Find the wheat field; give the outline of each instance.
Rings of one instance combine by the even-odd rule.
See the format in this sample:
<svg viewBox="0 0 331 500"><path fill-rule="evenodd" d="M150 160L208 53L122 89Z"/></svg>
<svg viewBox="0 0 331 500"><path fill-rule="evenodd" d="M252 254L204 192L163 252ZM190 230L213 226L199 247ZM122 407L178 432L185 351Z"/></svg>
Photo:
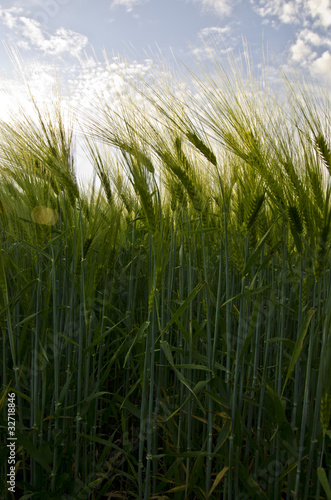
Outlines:
<svg viewBox="0 0 331 500"><path fill-rule="evenodd" d="M24 499L219 499L331 499L331 348L330 203L331 183L330 102L327 89L281 75L277 90L249 70L226 72L216 60L213 72L205 68L192 74L192 91L169 80L135 83L130 96L115 106L102 100L95 111L74 115L84 131L86 148L99 181L89 188L78 183L74 128L59 105L47 113L35 106L35 118L22 114L14 123L0 123L0 208L1 242L0 264L1 392L1 488L6 499L14 498L7 490L6 395L16 393L17 497Z"/></svg>

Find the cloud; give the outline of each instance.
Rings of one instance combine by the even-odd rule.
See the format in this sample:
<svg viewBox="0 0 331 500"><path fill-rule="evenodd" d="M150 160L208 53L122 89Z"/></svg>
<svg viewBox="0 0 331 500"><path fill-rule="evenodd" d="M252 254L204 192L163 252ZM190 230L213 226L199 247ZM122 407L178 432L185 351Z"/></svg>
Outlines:
<svg viewBox="0 0 331 500"><path fill-rule="evenodd" d="M58 56L69 53L75 57L79 57L85 47L88 43L88 38L81 34L68 29L60 28L56 30L54 34L49 34L41 24L40 22L32 18L22 15L22 9L13 7L9 9L4 9L0 7L0 21L16 35L16 43L22 50L36 49L41 51L46 55Z"/></svg>
<svg viewBox="0 0 331 500"><path fill-rule="evenodd" d="M295 34L295 40L289 47L288 54L290 63L298 64L316 74L320 74L330 70L330 53L331 41L329 35L328 30L331 25L331 0L250 0L254 9L266 22L279 25L284 24L300 25L301 27Z"/></svg>
<svg viewBox="0 0 331 500"><path fill-rule="evenodd" d="M254 9L262 18L274 17L278 18L282 23L289 24L296 24L300 23L300 15L302 7L303 0L286 1L284 0L251 0Z"/></svg>
<svg viewBox="0 0 331 500"><path fill-rule="evenodd" d="M312 59L317 56L316 52L313 52L312 49L308 43L306 43L304 39L300 38L298 38L296 42L290 47L290 53L291 59L295 62L301 63L303 66L307 66L309 62L311 62Z"/></svg>
<svg viewBox="0 0 331 500"><path fill-rule="evenodd" d="M331 55L330 51L326 50L322 55L322 56L314 60L312 64L312 68L311 68L314 74L321 75L330 75L331 71Z"/></svg>
<svg viewBox="0 0 331 500"><path fill-rule="evenodd" d="M322 27L327 28L331 26L331 4L329 0L306 0L305 4L306 3L310 13L311 17Z"/></svg>
<svg viewBox="0 0 331 500"><path fill-rule="evenodd" d="M150 73L154 62L150 59L146 59L140 62L136 61L128 62L122 61L117 57L113 57L107 64L97 61L92 58L88 58L83 65L83 69L73 70L68 83L71 90L71 102L73 106L82 107L82 103L87 107L95 105L100 98L103 102L114 103L118 97L128 92L129 88L128 82L134 79L141 77Z"/></svg>
<svg viewBox="0 0 331 500"><path fill-rule="evenodd" d="M61 102L61 107L64 113L65 124L69 126L72 121L73 107L80 110L85 103L90 103L94 90L92 77L88 83L90 87L82 85L84 92L80 92L80 88L77 88L77 83L83 78L80 63L73 64L69 62L55 72L54 65L38 58L38 61L26 60L21 68L17 67L15 72L16 76L7 78L0 76L0 119L10 123L14 117L19 121L22 117L22 110L24 110L24 115L37 122L36 109L30 97L32 96L42 114L52 111L58 98ZM76 145L77 175L80 181L90 181L92 177L92 168L84 152L82 138L77 136ZM72 78L74 85L69 92L67 80L68 76ZM106 83L106 75L104 75L104 83ZM71 95L75 95L75 99L71 99Z"/></svg>
<svg viewBox="0 0 331 500"><path fill-rule="evenodd" d="M329 50L326 50L319 56L317 52L313 50L312 46L313 44L303 38L298 37L296 43L291 46L290 51L290 56L292 61L299 64L305 68L309 68L310 72L316 76L318 76L330 74L331 70L331 54ZM321 41L314 38L315 45L320 45ZM331 45L329 41L328 40L328 44Z"/></svg>
<svg viewBox="0 0 331 500"><path fill-rule="evenodd" d="M235 2L228 0L190 0L197 4L200 4L204 10L211 11L221 16L228 16L231 14Z"/></svg>
<svg viewBox="0 0 331 500"><path fill-rule="evenodd" d="M237 2L229 0L186 0L200 5L204 10L213 12L218 15L223 16L229 16L233 9L233 4ZM131 12L134 7L145 4L153 0L112 0L111 7L122 6L126 8L127 12Z"/></svg>
<svg viewBox="0 0 331 500"><path fill-rule="evenodd" d="M328 49L331 47L331 42L330 38L310 29L304 28L297 33L296 41L291 45L289 50L290 60L295 63L299 63L302 67L309 68L312 73L319 75L330 71L330 53Z"/></svg>
<svg viewBox="0 0 331 500"><path fill-rule="evenodd" d="M198 33L198 41L190 47L190 55L200 60L209 60L213 61L220 57L226 57L230 56L235 47L238 45L239 39L235 28L236 22L227 20L226 25L220 26L211 26L201 29Z"/></svg>
<svg viewBox="0 0 331 500"><path fill-rule="evenodd" d="M230 46L233 48L237 43L237 39L232 34L232 23L230 23L226 26L222 27L216 26L206 27L199 31L198 35L201 42L198 46L191 49L191 53L195 56L205 58L209 58L213 59L216 55L216 51L219 56L220 54L225 55L231 51Z"/></svg>
<svg viewBox="0 0 331 500"><path fill-rule="evenodd" d="M111 8L112 7L121 6L125 7L127 12L131 12L132 11L134 7L148 3L151 0L112 0Z"/></svg>
<svg viewBox="0 0 331 500"><path fill-rule="evenodd" d="M13 29L17 23L17 19L19 16L23 11L23 9L16 7L12 7L7 9L3 9L0 5L0 21L6 26L10 29Z"/></svg>
<svg viewBox="0 0 331 500"><path fill-rule="evenodd" d="M309 29L305 29L299 32L299 34L300 38L305 40L312 45L318 47L318 46L327 45L331 46L331 39L327 36L323 36L320 34L316 32Z"/></svg>
<svg viewBox="0 0 331 500"><path fill-rule="evenodd" d="M223 37L222 36L229 33L230 31L230 26L226 26L224 27L208 27L203 29L198 33L204 38L219 36Z"/></svg>
<svg viewBox="0 0 331 500"><path fill-rule="evenodd" d="M316 27L328 28L331 24L331 5L329 0L251 0L254 10L267 21L276 18L282 23L287 24L305 24L313 22Z"/></svg>

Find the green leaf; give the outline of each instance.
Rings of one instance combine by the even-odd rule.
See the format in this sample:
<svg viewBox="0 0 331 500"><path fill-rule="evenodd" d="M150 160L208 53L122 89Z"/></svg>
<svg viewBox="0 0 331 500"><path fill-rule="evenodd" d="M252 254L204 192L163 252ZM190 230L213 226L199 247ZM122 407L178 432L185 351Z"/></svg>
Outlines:
<svg viewBox="0 0 331 500"><path fill-rule="evenodd" d="M32 245L26 241L22 240L20 240L22 244L27 247L36 252L42 255L47 259L52 262L53 260L52 256L46 253L46 252L39 248Z"/></svg>
<svg viewBox="0 0 331 500"><path fill-rule="evenodd" d="M127 400L132 391L131 389L121 404L121 409L124 408L134 415L136 417L139 419L141 418L141 412L140 408L131 403ZM133 389L134 389L141 383L141 379L139 378L135 384L134 383Z"/></svg>
<svg viewBox="0 0 331 500"><path fill-rule="evenodd" d="M202 233L207 233L216 231L220 231L220 228L218 227L212 227L210 228L204 228L196 230L193 230L189 232L189 234L190 236L195 235L200 235Z"/></svg>
<svg viewBox="0 0 331 500"><path fill-rule="evenodd" d="M184 485L180 485L182 486L177 486L173 488L172 488L169 490L165 491L165 493L174 493L185 490L186 488L186 486Z"/></svg>
<svg viewBox="0 0 331 500"><path fill-rule="evenodd" d="M73 374L74 373L70 373L67 378L66 382L62 388L58 399L58 403L62 404L64 400L64 398L68 391Z"/></svg>
<svg viewBox="0 0 331 500"><path fill-rule="evenodd" d="M118 451L125 453L125 452L122 448L118 447L115 443L113 443L112 437L107 440L100 438L96 436L93 436L82 433L78 433L79 436L89 440L90 441L98 443L103 445L109 448L113 448L117 450Z"/></svg>
<svg viewBox="0 0 331 500"><path fill-rule="evenodd" d="M228 471L229 467L225 466L217 475L211 488L208 495L207 499L211 497L211 495L220 482L223 478L227 471Z"/></svg>
<svg viewBox="0 0 331 500"><path fill-rule="evenodd" d="M303 345L304 340L312 317L316 311L315 309L311 309L307 314L300 331L295 345L289 366L287 374L282 391L281 396L282 398L287 383L291 375L297 360L301 352Z"/></svg>
<svg viewBox="0 0 331 500"><path fill-rule="evenodd" d="M51 473L51 469L47 462L49 456L48 449L41 447L39 449L35 447L31 440L24 435L16 429L15 434L16 432L17 442L22 445L27 454L32 457L35 461L39 463L45 471L49 474Z"/></svg>
<svg viewBox="0 0 331 500"><path fill-rule="evenodd" d="M29 403L31 404L32 403L32 399L28 396L25 394L19 391L14 388L11 388L11 391L15 392L16 394L17 395L24 399Z"/></svg>
<svg viewBox="0 0 331 500"><path fill-rule="evenodd" d="M92 341L86 349L85 348L84 355L85 355L93 348L97 345L105 338L116 328L117 328L117 331L122 332L122 330L117 326L126 319L127 319L127 316L126 316L117 323L115 324L111 327L106 329L105 333L104 333ZM105 315L104 319L108 319Z"/></svg>
<svg viewBox="0 0 331 500"><path fill-rule="evenodd" d="M90 394L87 398L82 401L82 403L86 403L92 401L92 400L100 397L104 395L105 394L113 394L107 391L101 391L101 392Z"/></svg>
<svg viewBox="0 0 331 500"><path fill-rule="evenodd" d="M239 360L242 361L245 354L249 346L252 337L255 330L255 326L258 318L258 316L260 305L260 296L258 296L255 301L253 309L252 316L248 330L243 347L242 347Z"/></svg>
<svg viewBox="0 0 331 500"><path fill-rule="evenodd" d="M208 391L205 391L206 394L218 404L223 408L230 410L231 409L231 405L227 400L223 399L218 395L213 394Z"/></svg>
<svg viewBox="0 0 331 500"><path fill-rule="evenodd" d="M165 420L170 420L190 399L193 395L197 401L203 412L204 410L201 404L198 398L197 399L197 394L202 390L209 384L210 380L203 380L198 382L193 389L189 385L187 381L179 370L175 366L172 354L170 345L165 341L160 341L160 346L164 353L166 358L171 366L180 382L190 391L191 395Z"/></svg>
<svg viewBox="0 0 331 500"><path fill-rule="evenodd" d="M261 239L258 245L249 258L245 266L243 273L245 277L249 272L254 263L260 258L261 253L261 249L271 230L275 224L278 220L280 216L271 224L271 225L267 231Z"/></svg>
<svg viewBox="0 0 331 500"><path fill-rule="evenodd" d="M222 303L222 307L231 302L234 300L241 298L243 296L247 298L249 298L261 293L265 291L265 290L269 290L271 288L270 285L265 285L267 286L262 286L258 288L251 289L251 286L249 289L245 290L244 289L244 293L240 293L227 300L226 302Z"/></svg>
<svg viewBox="0 0 331 500"><path fill-rule="evenodd" d="M267 384L266 383L266 388L269 394L274 406L276 421L279 427L280 426L281 426L283 422L287 421L284 408L280 397L274 390L272 387Z"/></svg>
<svg viewBox="0 0 331 500"><path fill-rule="evenodd" d="M274 337L270 339L265 341L265 343L275 343L284 342L282 343L286 345L286 347L292 351L294 348L295 344L292 340L283 338L281 337Z"/></svg>
<svg viewBox="0 0 331 500"><path fill-rule="evenodd" d="M232 420L230 419L226 419L222 428L220 432L219 433L218 437L213 454L214 455L218 452L225 442L229 435L231 431L232 427Z"/></svg>
<svg viewBox="0 0 331 500"><path fill-rule="evenodd" d="M272 249L265 257L262 263L259 265L254 277L251 282L249 287L250 291L255 289L255 283L259 275L261 270L264 268L275 252L277 250L285 244L282 240L275 245Z"/></svg>
<svg viewBox="0 0 331 500"><path fill-rule="evenodd" d="M266 499L270 498L264 492L261 488L259 484L255 481L248 471L240 461L239 464L239 476L240 480L247 489L250 494L249 498L260 499Z"/></svg>
<svg viewBox="0 0 331 500"><path fill-rule="evenodd" d="M171 350L171 348L168 342L164 341L160 341L160 345L162 350L164 353L166 358L173 369L176 375L180 381L184 385L192 392L192 390L189 386L187 381L180 371L175 367L173 356Z"/></svg>
<svg viewBox="0 0 331 500"><path fill-rule="evenodd" d="M318 478L322 485L327 497L327 500L331 500L331 491L330 487L326 474L325 470L323 468L319 467L317 470Z"/></svg>
<svg viewBox="0 0 331 500"><path fill-rule="evenodd" d="M22 294L34 283L38 282L39 281L38 278L32 280L23 287L20 291L10 302L8 301L5 308L0 311L0 316L8 309L12 308L19 299Z"/></svg>
<svg viewBox="0 0 331 500"><path fill-rule="evenodd" d="M132 343L125 357L123 365L123 369L125 367L130 354L132 349L134 346L140 339L143 335L147 328L149 327L150 323L149 321L145 321L140 327L132 342Z"/></svg>
<svg viewBox="0 0 331 500"><path fill-rule="evenodd" d="M199 370L211 372L211 370L207 367L203 365L187 364L180 364L178 365L173 365L177 368L195 370L193 369Z"/></svg>
<svg viewBox="0 0 331 500"><path fill-rule="evenodd" d="M76 347L79 347L79 344L73 340L66 336L58 332L58 336L62 338Z"/></svg>
<svg viewBox="0 0 331 500"><path fill-rule="evenodd" d="M162 331L162 334L166 332L169 328L184 312L193 300L195 297L207 283L205 281L200 283L195 287L187 298L174 314L172 316L170 320L167 324Z"/></svg>

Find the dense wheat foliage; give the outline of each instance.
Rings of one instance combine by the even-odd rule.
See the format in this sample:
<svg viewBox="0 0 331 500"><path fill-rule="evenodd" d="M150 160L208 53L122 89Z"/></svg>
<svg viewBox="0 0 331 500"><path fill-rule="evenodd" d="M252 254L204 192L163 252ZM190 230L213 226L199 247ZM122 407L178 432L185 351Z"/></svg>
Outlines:
<svg viewBox="0 0 331 500"><path fill-rule="evenodd" d="M102 102L94 113L79 116L86 137L86 145L100 181L100 188L84 189L77 182L73 129L59 106L53 113L37 112L34 119L23 114L18 121L0 126L0 202L1 248L0 259L1 396L0 400L2 444L6 445L6 394L15 391L17 399L17 498L126 499L331 499L331 375L331 287L330 264L331 189L330 102L321 89L284 80L277 95L248 72L225 73L216 62L216 73L205 68L202 75L192 75L195 87L141 83L118 105ZM6 492L7 447L1 447L1 491Z"/></svg>

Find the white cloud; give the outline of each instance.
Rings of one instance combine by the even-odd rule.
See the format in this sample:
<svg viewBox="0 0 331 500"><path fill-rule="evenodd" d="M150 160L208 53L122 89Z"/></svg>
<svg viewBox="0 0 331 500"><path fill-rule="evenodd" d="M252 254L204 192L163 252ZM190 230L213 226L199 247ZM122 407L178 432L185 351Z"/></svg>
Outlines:
<svg viewBox="0 0 331 500"><path fill-rule="evenodd" d="M291 58L294 62L298 62L305 66L314 58L317 54L313 52L309 44L306 43L302 38L298 38L296 42L290 48L290 52Z"/></svg>
<svg viewBox="0 0 331 500"><path fill-rule="evenodd" d="M50 36L49 39L44 39L39 47L46 53L54 55L58 55L66 53L69 53L75 57L79 57L81 53L88 43L88 38L81 34L62 28L56 30L55 34Z"/></svg>
<svg viewBox="0 0 331 500"><path fill-rule="evenodd" d="M311 17L316 20L319 25L325 28L331 27L331 4L330 0L306 0L306 4L309 10Z"/></svg>
<svg viewBox="0 0 331 500"><path fill-rule="evenodd" d="M106 95L111 96L112 100L116 95L125 91L128 87L127 83L130 79L143 76L149 73L153 65L152 59L146 59L141 62L136 61L128 62L122 61L115 56L106 64L95 60L91 58L87 59L83 71L78 74L75 79L70 82L75 91L73 95L77 102L81 101L84 95L84 102L91 102L92 95L102 97Z"/></svg>
<svg viewBox="0 0 331 500"><path fill-rule="evenodd" d="M331 48L331 38L327 36L323 36L322 34L316 32L309 29L304 29L299 32L298 37L299 38L305 41L313 46L318 47L325 45L326 46L330 46Z"/></svg>
<svg viewBox="0 0 331 500"><path fill-rule="evenodd" d="M234 48L237 46L239 39L234 28L235 22L229 20L225 26L211 26L201 29L198 33L199 42L196 44L190 47L190 55L202 61L207 59L212 61L220 57L225 57L230 56Z"/></svg>
<svg viewBox="0 0 331 500"><path fill-rule="evenodd" d="M250 0L255 10L261 17L265 18L272 17L276 17L283 23L287 24L291 23L295 24L300 22L300 17L302 6L303 0L294 0L290 1L282 0Z"/></svg>
<svg viewBox="0 0 331 500"><path fill-rule="evenodd" d="M191 47L191 54L196 57L204 59L206 58L210 59L214 59L216 56L216 54L224 56L232 51L229 47L229 44L232 48L236 45L237 41L235 37L231 35L232 29L231 23L224 27L215 26L203 28L198 34L202 43L195 47Z"/></svg>
<svg viewBox="0 0 331 500"><path fill-rule="evenodd" d="M309 42L311 45L318 46L322 45L327 41L321 37L321 35L316 32L313 31L308 29L305 29L300 32L300 38Z"/></svg>
<svg viewBox="0 0 331 500"><path fill-rule="evenodd" d="M24 11L20 8L14 7L6 9L3 9L0 5L0 21L6 26L10 29L13 29L16 25L18 16Z"/></svg>
<svg viewBox="0 0 331 500"><path fill-rule="evenodd" d="M44 54L58 56L69 53L78 58L88 43L88 38L82 34L62 28L57 29L54 34L49 34L41 24L37 20L21 15L23 10L18 8L2 9L0 6L0 21L16 35L16 43L21 49L26 50L33 48L42 51Z"/></svg>
<svg viewBox="0 0 331 500"><path fill-rule="evenodd" d="M282 23L287 24L296 24L309 23L309 18L313 21L316 27L319 26L325 28L331 26L331 5L330 0L251 0L253 7L258 14L267 20L269 19L276 18Z"/></svg>
<svg viewBox="0 0 331 500"><path fill-rule="evenodd" d="M17 42L17 47L22 50L27 51L31 50L31 48L28 42L24 40L21 40Z"/></svg>
<svg viewBox="0 0 331 500"><path fill-rule="evenodd" d="M331 47L331 42L330 38L308 29L304 29L298 32L296 41L291 46L289 52L291 62L298 63L303 67L308 67L314 74L323 74L330 70L330 53L327 47Z"/></svg>
<svg viewBox="0 0 331 500"><path fill-rule="evenodd" d="M148 2L150 0L112 0L112 2L111 7L122 6L126 8L127 12L131 12L135 6L142 5Z"/></svg>
<svg viewBox="0 0 331 500"><path fill-rule="evenodd" d="M326 76L331 74L331 55L330 51L325 51L322 55L322 56L314 60L311 68L313 73L318 75L322 75Z"/></svg>
<svg viewBox="0 0 331 500"><path fill-rule="evenodd" d="M290 45L288 55L291 63L296 63L305 68L309 68L314 74L320 74L330 70L330 53L331 41L328 30L331 25L331 0L250 0L256 12L267 22L282 24L301 25L302 28L297 31L294 42Z"/></svg>
<svg viewBox="0 0 331 500"><path fill-rule="evenodd" d="M230 27L228 26L224 27L208 27L201 30L199 34L200 35L205 38L205 37L209 37L222 36L229 33L230 31Z"/></svg>
<svg viewBox="0 0 331 500"><path fill-rule="evenodd" d="M32 62L25 62L23 66L18 54L12 53L12 60L16 60L15 70L16 76L8 78L0 77L0 119L8 120L13 116L20 116L20 105L28 115L34 116L35 111L30 97L29 88L37 103L41 105L50 104L52 99L56 94L56 91L59 87L59 83L55 75L54 66L36 61Z"/></svg>
<svg viewBox="0 0 331 500"><path fill-rule="evenodd" d="M235 1L227 0L186 0L200 5L204 10L211 11L221 16L227 16L231 14ZM126 8L127 12L131 12L134 7L145 4L153 0L112 0L111 7L122 6Z"/></svg>
<svg viewBox="0 0 331 500"><path fill-rule="evenodd" d="M11 122L13 118L20 120L22 119L22 109L25 116L32 120L38 121L35 107L31 99L31 95L41 111L42 115L48 111L52 111L59 95L66 125L71 123L73 101L70 98L70 93L66 91L67 87L64 77L60 80L58 75L56 75L53 64L37 61L25 61L21 69L16 67L17 75L15 78L0 78L0 119ZM82 139L78 136L76 142L76 147L77 175L80 181L90 182L92 178L92 168L90 163L83 152ZM69 65L69 62L67 67L63 69L62 76L66 76L71 73L76 75L76 83L81 73L80 65ZM78 101L78 95L75 101L76 109L81 109L82 101ZM85 97L90 97L93 93L92 86L89 93L86 93ZM74 87L73 91L77 91Z"/></svg>
<svg viewBox="0 0 331 500"><path fill-rule="evenodd" d="M33 19L22 16L18 19L17 25L17 30L31 45L41 49L45 43L45 39L44 34L39 23Z"/></svg>
<svg viewBox="0 0 331 500"><path fill-rule="evenodd" d="M201 4L201 5L203 9L212 11L217 14L221 16L228 16L230 15L232 11L234 6L234 2L230 0L189 0L195 2L193 3Z"/></svg>

